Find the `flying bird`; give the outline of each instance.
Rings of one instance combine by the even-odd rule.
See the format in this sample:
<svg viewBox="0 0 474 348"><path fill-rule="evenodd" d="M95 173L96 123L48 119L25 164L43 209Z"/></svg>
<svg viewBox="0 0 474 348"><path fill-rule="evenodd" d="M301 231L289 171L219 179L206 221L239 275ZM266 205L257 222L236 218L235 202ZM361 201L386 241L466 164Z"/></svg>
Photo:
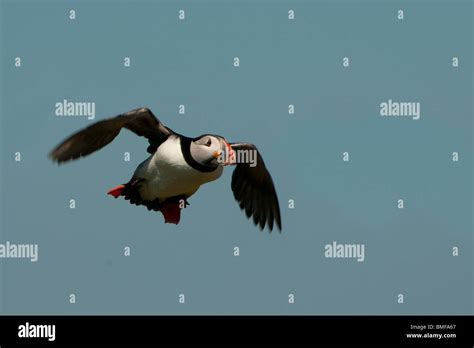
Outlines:
<svg viewBox="0 0 474 348"><path fill-rule="evenodd" d="M159 211L163 214L166 223L178 224L180 220L181 210L189 205L188 200L203 184L217 180L222 175L224 166L235 165L231 182L231 187L235 199L248 218L253 218L253 222L263 230L266 225L271 233L275 224L281 232L281 219L278 199L272 178L262 158L255 145L248 143L228 143L224 137L218 135L206 134L193 138L179 134L162 124L148 108L139 108L114 117L98 121L70 136L50 152L50 158L59 164L86 156L106 146L125 128L140 136L147 138L149 145L146 150L150 155L137 168L129 181L106 192L116 198L123 197L132 204L146 206L148 210ZM256 163L248 163L249 156L239 155L255 153Z"/></svg>

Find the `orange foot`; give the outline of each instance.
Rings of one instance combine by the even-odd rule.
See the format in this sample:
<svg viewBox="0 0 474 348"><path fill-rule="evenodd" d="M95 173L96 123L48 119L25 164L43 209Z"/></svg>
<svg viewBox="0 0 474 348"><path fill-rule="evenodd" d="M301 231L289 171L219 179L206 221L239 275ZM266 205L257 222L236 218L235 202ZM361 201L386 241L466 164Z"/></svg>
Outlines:
<svg viewBox="0 0 474 348"><path fill-rule="evenodd" d="M125 187L125 185L118 185L118 186L108 191L107 194L114 196L116 198L118 198L120 196L122 192Z"/></svg>
<svg viewBox="0 0 474 348"><path fill-rule="evenodd" d="M181 209L179 203L170 202L166 202L161 205L160 210L162 213L164 217L165 221L165 223L169 223L178 224L180 220L180 213Z"/></svg>

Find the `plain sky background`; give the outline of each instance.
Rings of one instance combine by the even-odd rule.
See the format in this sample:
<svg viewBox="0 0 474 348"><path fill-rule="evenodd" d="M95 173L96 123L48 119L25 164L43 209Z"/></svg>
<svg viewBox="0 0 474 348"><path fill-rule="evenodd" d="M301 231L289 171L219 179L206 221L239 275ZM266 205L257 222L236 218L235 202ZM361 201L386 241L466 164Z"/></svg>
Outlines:
<svg viewBox="0 0 474 348"><path fill-rule="evenodd" d="M472 1L154 1L0 1L0 9L1 41L0 111L1 121L1 242L39 243L39 261L0 259L0 313L12 314L473 314L472 215ZM59 167L48 160L47 153L69 134L93 122L83 117L55 117L55 104L63 100L96 102L96 120L143 106L150 107L165 125L189 137L209 132L223 135L231 141L247 141L257 144L274 179L281 205L283 233L260 232L239 209L230 190L231 170L227 169L220 180L204 186L191 200L178 226L164 224L162 215L105 195L108 189L129 180L136 166L147 157L145 140L125 131L111 145L88 158ZM421 120L379 117L379 104L388 100L421 102ZM365 261L324 258L324 246L331 242L365 244ZM131 68L123 67L123 57L131 57ZM342 68L342 57L350 57L350 67ZM69 9L76 9L76 20L68 20ZM21 57L22 68L14 68L14 57ZM180 292L186 295L186 305L177 303ZM341 161L344 151L350 152L350 163ZM178 20L178 10L186 10L186 20ZM405 20L397 20L397 10L404 9ZM452 57L459 57L460 67L452 68ZM396 208L400 197L406 202L403 211ZM186 106L186 115L177 114L180 103ZM288 115L288 104L295 104L295 115ZM69 199L76 199L76 210L69 210ZM70 293L76 294L76 304L67 303ZM452 152L459 152L460 162L451 161ZM233 57L240 57L240 68L233 67ZM125 246L131 247L131 257L122 255ZM295 304L288 304L288 293L295 294ZM295 10L295 21L288 20L289 9ZM124 162L123 153L131 152L131 162ZM452 256L452 247L459 246L460 256ZM405 304L396 303L399 293L404 294ZM16 152L21 151L22 162L13 161ZM233 256L233 247L240 246L240 257ZM295 200L295 209L288 209L289 199Z"/></svg>

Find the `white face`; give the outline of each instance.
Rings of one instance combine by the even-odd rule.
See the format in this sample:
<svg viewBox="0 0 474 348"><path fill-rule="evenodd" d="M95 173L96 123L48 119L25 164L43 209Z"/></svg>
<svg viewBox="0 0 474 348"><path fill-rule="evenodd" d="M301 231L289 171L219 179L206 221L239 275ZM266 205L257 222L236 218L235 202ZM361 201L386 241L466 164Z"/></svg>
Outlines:
<svg viewBox="0 0 474 348"><path fill-rule="evenodd" d="M226 150L226 141L222 138L211 135L205 135L200 138L196 140L191 142L190 152L194 160L203 165L212 167L216 167L221 164L218 160L219 156Z"/></svg>

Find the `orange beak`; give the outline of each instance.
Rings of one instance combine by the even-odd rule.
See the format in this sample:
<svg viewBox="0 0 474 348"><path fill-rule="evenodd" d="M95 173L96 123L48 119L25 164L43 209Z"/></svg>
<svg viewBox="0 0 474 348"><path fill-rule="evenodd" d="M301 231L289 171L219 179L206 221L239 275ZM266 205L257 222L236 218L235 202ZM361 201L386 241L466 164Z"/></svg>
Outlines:
<svg viewBox="0 0 474 348"><path fill-rule="evenodd" d="M232 164L235 164L235 155L234 151L229 143L226 143L228 142L224 140L225 145L227 149L226 154L225 160L226 160L223 164L224 166ZM222 151L215 151L212 156L217 159L218 158L222 155Z"/></svg>
<svg viewBox="0 0 474 348"><path fill-rule="evenodd" d="M231 146L228 142L224 140L225 144L227 148L227 153L228 159L227 157L228 161L223 164L226 165L236 164L235 159L235 153Z"/></svg>

